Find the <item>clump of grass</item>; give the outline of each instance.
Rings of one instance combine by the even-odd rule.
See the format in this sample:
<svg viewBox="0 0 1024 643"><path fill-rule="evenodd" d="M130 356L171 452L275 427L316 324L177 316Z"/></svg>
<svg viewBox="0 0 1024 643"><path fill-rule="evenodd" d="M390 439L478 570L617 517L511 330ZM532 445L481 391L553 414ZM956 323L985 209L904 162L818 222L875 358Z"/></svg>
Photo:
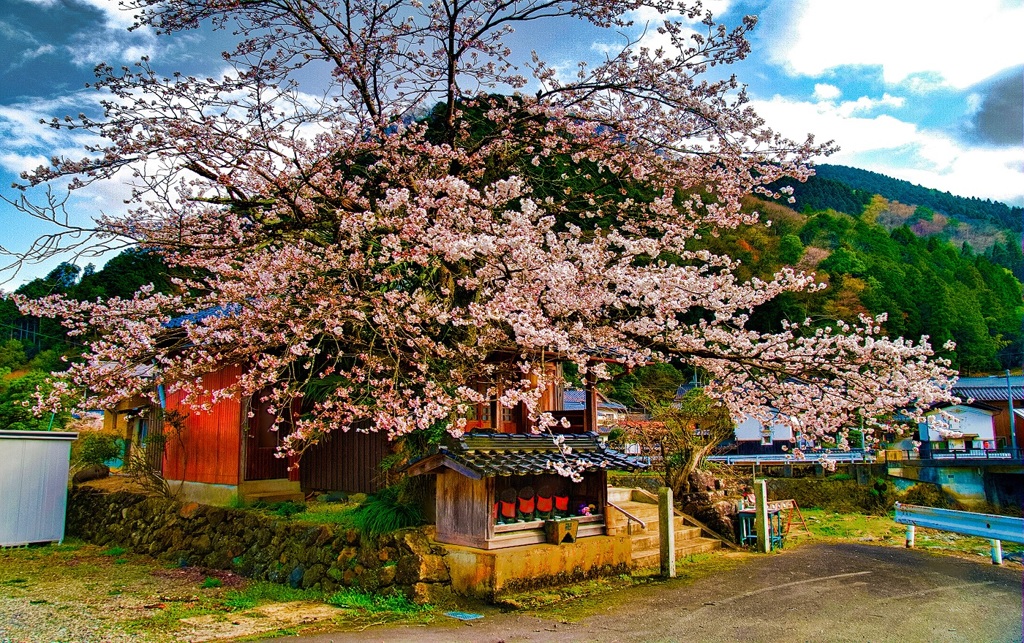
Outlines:
<svg viewBox="0 0 1024 643"><path fill-rule="evenodd" d="M347 528L358 528L354 514L359 505L351 504L344 504L317 502L308 504L305 511L293 517L297 520L319 524L335 524Z"/></svg>
<svg viewBox="0 0 1024 643"><path fill-rule="evenodd" d="M374 495L367 498L352 514L355 526L366 536L373 537L408 527L418 526L423 523L423 515L417 502L405 494L405 486L401 484L386 488Z"/></svg>
<svg viewBox="0 0 1024 643"><path fill-rule="evenodd" d="M286 585L283 585L263 581L253 583L244 589L230 590L223 603L234 610L241 610L250 609L262 603L323 600L323 593L315 590L294 589Z"/></svg>
<svg viewBox="0 0 1024 643"><path fill-rule="evenodd" d="M354 589L346 589L333 594L325 600L328 604L343 608L356 610L372 614L382 614L411 615L432 610L431 606L423 606L417 605L411 601L403 594L396 593L385 596L369 593Z"/></svg>
<svg viewBox="0 0 1024 643"><path fill-rule="evenodd" d="M257 501L251 505L251 508L267 512L277 517L284 518L290 518L295 515L301 513L306 509L305 504L290 501L265 503L267 502Z"/></svg>
<svg viewBox="0 0 1024 643"><path fill-rule="evenodd" d="M105 556L116 557L120 557L128 551L124 548L119 546L115 546L101 552Z"/></svg>
<svg viewBox="0 0 1024 643"><path fill-rule="evenodd" d="M201 582L200 587L203 589L219 588L224 584L220 579L208 576Z"/></svg>

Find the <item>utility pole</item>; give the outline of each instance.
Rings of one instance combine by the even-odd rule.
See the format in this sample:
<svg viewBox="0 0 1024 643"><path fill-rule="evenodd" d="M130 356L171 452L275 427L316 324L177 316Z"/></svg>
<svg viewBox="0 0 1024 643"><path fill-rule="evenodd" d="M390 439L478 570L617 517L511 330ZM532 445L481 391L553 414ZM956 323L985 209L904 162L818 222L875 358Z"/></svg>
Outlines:
<svg viewBox="0 0 1024 643"><path fill-rule="evenodd" d="M1017 458L1017 443L1015 425L1015 414L1013 406L1013 395L1010 378L1011 376L1008 368L1005 372L1007 381L1008 403L1010 426L1011 447L1013 452L1013 457Z"/></svg>

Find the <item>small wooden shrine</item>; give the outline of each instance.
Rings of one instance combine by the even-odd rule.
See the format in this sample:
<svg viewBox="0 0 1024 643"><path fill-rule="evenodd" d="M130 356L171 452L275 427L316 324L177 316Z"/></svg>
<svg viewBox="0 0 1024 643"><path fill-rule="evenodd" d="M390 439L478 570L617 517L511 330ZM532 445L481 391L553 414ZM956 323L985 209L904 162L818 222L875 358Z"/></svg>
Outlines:
<svg viewBox="0 0 1024 643"><path fill-rule="evenodd" d="M569 450L563 451L551 435L515 434L491 432L470 432L448 447L441 447L437 453L413 463L407 470L408 475L436 474L436 538L439 542L485 549L493 549L549 542L559 544L587 536L604 535L607 497L607 470L637 470L647 466L635 458L607 448L594 432L559 436ZM556 465L582 470L582 480L576 482L556 472Z"/></svg>

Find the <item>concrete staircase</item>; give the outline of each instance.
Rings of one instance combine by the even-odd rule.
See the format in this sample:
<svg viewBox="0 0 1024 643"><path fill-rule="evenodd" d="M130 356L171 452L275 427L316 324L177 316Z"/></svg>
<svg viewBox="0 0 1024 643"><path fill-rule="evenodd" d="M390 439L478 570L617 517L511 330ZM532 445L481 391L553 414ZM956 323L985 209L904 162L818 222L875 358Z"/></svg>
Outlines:
<svg viewBox="0 0 1024 643"><path fill-rule="evenodd" d="M608 507L606 514L607 534L612 535L629 533L632 545L632 564L635 569L660 565L660 540L657 499L638 489L610 487L608 491L608 500L644 522L646 526L642 526L613 507ZM675 552L677 560L692 554L717 550L721 544L718 540L702 537L700 527L685 526L683 516L676 514L673 520L675 536Z"/></svg>

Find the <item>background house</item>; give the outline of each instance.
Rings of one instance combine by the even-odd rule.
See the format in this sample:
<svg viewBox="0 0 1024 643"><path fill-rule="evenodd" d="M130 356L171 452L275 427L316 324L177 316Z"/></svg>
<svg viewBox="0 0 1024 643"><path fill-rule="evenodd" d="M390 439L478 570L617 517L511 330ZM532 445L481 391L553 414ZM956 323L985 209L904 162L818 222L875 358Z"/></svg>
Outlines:
<svg viewBox="0 0 1024 643"><path fill-rule="evenodd" d="M962 404L939 408L928 414L928 421L919 425L918 438L922 442L921 451L924 456L934 450L995 449L1011 448L1015 444L1018 449L1024 447L1024 376L961 377L953 386L953 393L963 400ZM961 420L948 428L953 434L949 435L939 429L938 421L941 410ZM1016 441L1011 436L1011 425L1016 433ZM1011 400L1013 409L1012 419L1010 410Z"/></svg>
<svg viewBox="0 0 1024 643"><path fill-rule="evenodd" d="M722 449L740 455L779 454L787 453L793 448L810 449L815 447L815 441L805 438L794 438L794 430L789 426L778 421L766 425L751 417L735 424L733 439L722 443ZM687 392L702 385L694 380L680 386L677 390L675 399L680 400Z"/></svg>
<svg viewBox="0 0 1024 643"><path fill-rule="evenodd" d="M598 433L606 433L617 424L627 418L628 408L624 405L608 398L599 391L595 391L596 409L596 421ZM586 407L586 391L582 389L564 389L562 411L583 412Z"/></svg>
<svg viewBox="0 0 1024 643"><path fill-rule="evenodd" d="M953 393L963 399L972 399L976 402L981 402L996 410L992 417L996 448L1011 447L1014 441L1011 437L1011 424L1015 427L1017 448L1024 448L1024 376L1012 376L1008 377L1002 376L960 378L953 387ZM1011 398L1015 417L1011 421L1010 404Z"/></svg>
<svg viewBox="0 0 1024 643"><path fill-rule="evenodd" d="M919 440L935 449L997 449L997 442L993 417L998 413L998 409L978 402L971 405L958 405L934 410L926 414L926 422L919 424ZM954 419L947 418L946 413Z"/></svg>

